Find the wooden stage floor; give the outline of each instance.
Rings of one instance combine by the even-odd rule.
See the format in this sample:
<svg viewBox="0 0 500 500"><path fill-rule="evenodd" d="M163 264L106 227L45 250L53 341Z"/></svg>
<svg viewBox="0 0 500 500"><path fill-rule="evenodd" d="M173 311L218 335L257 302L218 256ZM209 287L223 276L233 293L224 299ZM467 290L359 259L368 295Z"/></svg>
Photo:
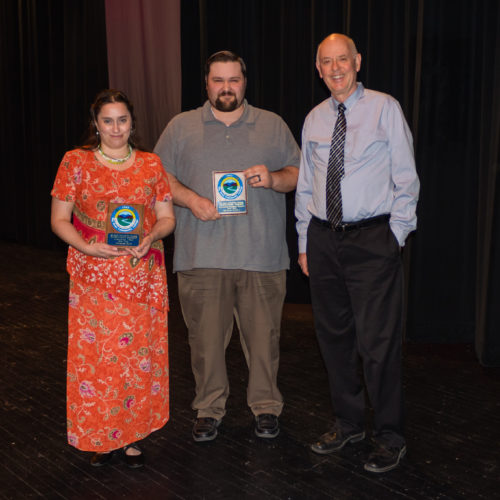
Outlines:
<svg viewBox="0 0 500 500"><path fill-rule="evenodd" d="M65 385L67 278L63 253L1 242L0 250L0 499L48 498L79 499L138 498L157 499L489 499L500 498L500 370L481 368L470 345L438 345L406 344L404 360L408 453L399 469L383 475L374 475L363 471L363 461L369 450L368 441L344 448L338 455L318 456L309 451L308 444L330 427L331 415L326 376L315 339L309 306L286 304L283 317L279 384L286 403L281 419L281 434L274 440L261 440L253 435L252 416L245 403L246 367L235 334L228 350L227 356L231 390L227 415L214 442L197 444L191 440L193 383L185 328L180 315L174 278L170 276L171 304L170 325L171 421L143 443L148 466L132 472L116 456L110 466L95 471L88 464L89 454L79 452L65 443Z"/></svg>

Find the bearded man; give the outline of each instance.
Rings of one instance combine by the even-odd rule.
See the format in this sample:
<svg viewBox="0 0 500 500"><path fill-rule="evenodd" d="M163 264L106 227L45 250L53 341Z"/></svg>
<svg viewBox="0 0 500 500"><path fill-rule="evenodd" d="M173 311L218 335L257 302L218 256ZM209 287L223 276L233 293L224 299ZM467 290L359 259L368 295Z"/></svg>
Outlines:
<svg viewBox="0 0 500 500"><path fill-rule="evenodd" d="M285 234L286 222L285 193L294 190L297 182L300 157L299 149L289 129L282 119L274 113L251 106L244 98L247 80L245 62L229 50L212 54L205 66L205 80L208 99L203 106L174 117L162 134L155 148L167 172L176 208L177 226L175 232L174 271L178 275L179 297L185 322L188 329L192 368L196 386L192 407L197 413L192 435L196 442L213 441L226 410L226 403L229 393L225 354L236 319L249 372L247 402L255 418L255 434L262 438L275 438L280 431L278 419L283 407L283 399L277 385L281 317L286 288L286 269L290 266ZM235 203L217 196L232 198L232 191L246 193L246 200L238 199ZM218 191L222 178L230 179L230 194ZM229 217L227 207L235 207L235 212Z"/></svg>

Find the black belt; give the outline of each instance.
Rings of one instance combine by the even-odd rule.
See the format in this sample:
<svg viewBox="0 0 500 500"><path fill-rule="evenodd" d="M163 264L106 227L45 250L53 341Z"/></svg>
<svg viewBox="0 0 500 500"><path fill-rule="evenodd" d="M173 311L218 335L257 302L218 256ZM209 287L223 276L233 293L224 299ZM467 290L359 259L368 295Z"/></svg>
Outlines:
<svg viewBox="0 0 500 500"><path fill-rule="evenodd" d="M332 229L337 232L353 231L359 229L389 221L390 217L390 214L382 214L377 216L349 223L340 224L336 226L332 226L331 222L315 217L317 216L312 216L312 221L317 224Z"/></svg>

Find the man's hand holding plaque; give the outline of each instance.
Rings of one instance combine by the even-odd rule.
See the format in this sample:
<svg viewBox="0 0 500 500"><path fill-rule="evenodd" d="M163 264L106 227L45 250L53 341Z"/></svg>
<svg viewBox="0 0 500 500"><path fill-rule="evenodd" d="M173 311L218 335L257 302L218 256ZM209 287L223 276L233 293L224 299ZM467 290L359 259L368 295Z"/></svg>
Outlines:
<svg viewBox="0 0 500 500"><path fill-rule="evenodd" d="M271 173L265 165L255 165L243 171L246 178L248 185L254 188L273 188L273 177Z"/></svg>
<svg viewBox="0 0 500 500"><path fill-rule="evenodd" d="M243 215L248 212L247 185L253 188L273 188L273 177L271 173L265 165L255 165L243 171L221 171L213 172L214 198L214 204L217 211L220 215Z"/></svg>
<svg viewBox="0 0 500 500"><path fill-rule="evenodd" d="M247 213L247 202L246 179L243 171L218 171L213 173L214 204L219 214L224 215L243 215Z"/></svg>

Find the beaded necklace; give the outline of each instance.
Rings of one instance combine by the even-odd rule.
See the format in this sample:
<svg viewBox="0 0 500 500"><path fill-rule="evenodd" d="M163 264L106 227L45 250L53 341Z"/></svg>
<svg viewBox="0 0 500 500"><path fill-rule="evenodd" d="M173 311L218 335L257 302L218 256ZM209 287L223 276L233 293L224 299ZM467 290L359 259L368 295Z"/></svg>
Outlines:
<svg viewBox="0 0 500 500"><path fill-rule="evenodd" d="M125 157L121 158L114 158L110 157L103 152L101 148L101 145L99 143L98 150L99 152L104 159L113 164L121 164L127 161L131 156L133 150L130 144L128 145L129 149L128 153Z"/></svg>

